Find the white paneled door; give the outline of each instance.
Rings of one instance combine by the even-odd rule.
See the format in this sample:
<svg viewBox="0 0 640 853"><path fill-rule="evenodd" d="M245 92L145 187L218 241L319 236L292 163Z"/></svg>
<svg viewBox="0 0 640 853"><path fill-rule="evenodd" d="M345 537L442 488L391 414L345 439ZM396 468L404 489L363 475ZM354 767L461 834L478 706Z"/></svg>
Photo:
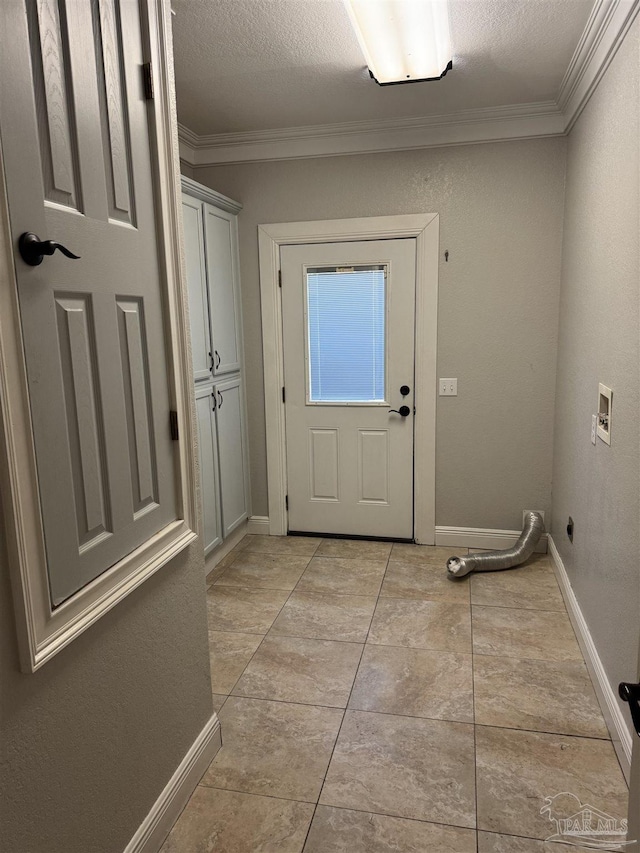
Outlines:
<svg viewBox="0 0 640 853"><path fill-rule="evenodd" d="M159 265L148 108L145 94L140 3L135 0L11 0L3 5L0 70L13 95L3 100L3 146L12 232L16 246L23 232L34 232L41 241L55 241L80 258L73 259L60 250L31 266L16 252L16 267L52 606L58 605L176 519L174 453L169 426L170 408L162 292L162 270Z"/></svg>
<svg viewBox="0 0 640 853"><path fill-rule="evenodd" d="M286 432L289 518L289 531L412 539L413 535L414 349L416 243L414 239L283 246L281 250Z"/></svg>

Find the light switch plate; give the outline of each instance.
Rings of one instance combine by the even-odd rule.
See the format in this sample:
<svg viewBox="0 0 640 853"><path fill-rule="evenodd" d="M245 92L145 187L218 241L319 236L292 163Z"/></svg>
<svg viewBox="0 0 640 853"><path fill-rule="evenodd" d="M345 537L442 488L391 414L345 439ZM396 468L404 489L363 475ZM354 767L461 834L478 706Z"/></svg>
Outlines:
<svg viewBox="0 0 640 853"><path fill-rule="evenodd" d="M457 396L457 378L442 378L438 380L439 384L439 396Z"/></svg>

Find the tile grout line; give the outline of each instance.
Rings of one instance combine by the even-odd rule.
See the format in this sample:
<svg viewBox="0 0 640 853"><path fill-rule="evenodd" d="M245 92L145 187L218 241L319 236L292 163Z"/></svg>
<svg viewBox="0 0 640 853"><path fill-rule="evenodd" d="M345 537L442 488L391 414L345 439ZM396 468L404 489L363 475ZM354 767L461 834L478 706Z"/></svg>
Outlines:
<svg viewBox="0 0 640 853"><path fill-rule="evenodd" d="M357 679L370 631L378 604L383 583L387 571L393 546L392 544L386 563L384 572L381 579L378 593L362 648L361 654L357 665L349 694L347 698L341 721L320 787L317 800L314 809L300 853L304 852L320 801L322 793L330 767L344 723L355 684Z"/></svg>
<svg viewBox="0 0 640 853"><path fill-rule="evenodd" d="M473 758L475 816L476 853L479 849L479 820L478 797L478 766L477 732L476 711L475 686L475 654L473 624L473 609L471 584L470 582L469 611L471 643L471 673L472 705L473 727L473 741L474 745L473 754Z"/></svg>
<svg viewBox="0 0 640 853"><path fill-rule="evenodd" d="M414 817L402 817L392 812L382 812L370 811L354 807L336 806L333 805L325 807L345 811L351 811L371 815L394 818L404 821L460 830L476 833L475 828L459 824L450 824ZM285 802L300 803L306 805L314 805L313 801L305 800L297 800L292 798L277 796L272 794L248 792L233 788L223 788L218 786L205 784L201 782L198 786L211 790L222 791L239 794L250 797L261 797ZM530 838L527 836L512 836L522 838ZM308 832L305 838L305 844L308 837ZM487 832L496 832L487 830Z"/></svg>
<svg viewBox="0 0 640 853"><path fill-rule="evenodd" d="M488 729L490 728L515 732L538 734L550 736L605 742L611 738L601 738L595 735L565 733L561 732L545 731L540 729L518 728L511 726L504 726L478 723L476 714L475 675L476 655L489 658L504 657L520 660L524 659L507 655L502 652L495 654L477 653L473 641L473 617L471 619L471 653L473 718L474 736L474 763L475 809L476 816L475 823L475 828L469 827L460 827L456 824L448 824L416 818L406 818L404 819L423 823L454 827L474 831L476 838L476 850L479 843L479 832L485 832L499 834L492 830L484 830L479 827L478 798L478 766L477 741L478 727ZM342 717L323 779L320 786L320 790L315 802L310 800L297 800L286 797L271 797L277 799L314 805L313 810L303 845L306 846L326 780L344 724L354 688L356 683L364 654L367 644L376 647L385 647L384 644L374 644L369 641L372 625L381 599L394 597L382 595L383 584L390 567L392 550L390 552L378 590L375 603L358 662L344 709L312 703L306 703L257 697L238 697L263 701L270 701L312 707L330 708L334 710L342 710ZM290 590L281 590L289 593L266 633L257 635L262 637L261 641L244 668L241 675L235 683L230 694L236 686L272 629L275 622L297 588L321 544L319 544L312 555L308 559L307 565L300 576L294 587ZM506 605L474 604L470 596L467 606L472 617L474 607L493 607L516 610L524 612L539 612L560 613L564 611L548 610L541 608L516 608ZM535 662L559 664L580 662L584 667L584 658L575 659L564 661L551 661L541 658L524 658ZM393 816L398 816L392 813L380 812L368 812L363 809L348 809L344 806L332 806L335 808L344 810ZM440 721L447 721L437 717L419 717L403 714L390 714L390 716L400 716L415 719L424 719ZM238 791L237 793L258 796L273 796L264 794L255 794L245 791ZM358 593L329 593L335 595L348 596L354 596ZM369 710L362 713L370 713L385 714L388 712ZM355 641L331 640L333 642L345 642L351 644L360 644ZM220 576L220 579L232 565L236 558L235 557ZM290 637L295 640L295 635L283 635L273 634L272 636ZM269 556L280 557L285 557L287 554L278 553ZM321 642L328 642L324 639L311 637L310 640L317 640ZM219 786L211 785L202 785L208 788L216 788ZM223 790L233 791L236 789L217 788ZM328 557L327 559L349 559L343 558ZM523 838L530 838L524 835L514 837ZM463 721L452 720L448 722L457 722L462 723ZM414 602L416 599L401 599ZM236 631L230 633L252 633ZM411 647L400 646L396 648L413 648ZM437 649L424 650L437 652ZM323 596L328 593L316 593ZM427 601L433 599L417 599ZM255 552L257 557L259 552ZM207 589L212 589L213 585Z"/></svg>
<svg viewBox="0 0 640 853"><path fill-rule="evenodd" d="M264 634L255 634L262 637L262 639L257 647L251 656L238 678L235 682L223 704L220 709L221 711L224 706L232 694L233 691L244 674L249 665L267 637L273 625L285 606L289 600L295 589L295 585L292 590L290 590L288 595L271 624L267 630ZM229 632L232 633L252 633L250 632ZM313 557L313 554L309 559L308 565ZM314 553L318 550L319 544L314 551ZM243 698L242 696L237 698ZM287 591L285 590L279 590L282 591ZM247 698L252 698L250 697L244 697ZM306 566L305 569L306 572Z"/></svg>

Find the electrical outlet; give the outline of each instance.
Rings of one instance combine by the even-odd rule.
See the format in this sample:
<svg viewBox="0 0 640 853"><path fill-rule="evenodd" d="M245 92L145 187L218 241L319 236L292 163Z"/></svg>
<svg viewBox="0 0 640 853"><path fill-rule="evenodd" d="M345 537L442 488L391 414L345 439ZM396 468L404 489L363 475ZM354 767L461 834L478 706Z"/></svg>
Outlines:
<svg viewBox="0 0 640 853"><path fill-rule="evenodd" d="M523 510L522 519L522 525L524 528L525 517L527 513L532 512L537 512L540 516L541 514L543 522L544 524L545 517L545 513L544 511L536 510Z"/></svg>
<svg viewBox="0 0 640 853"><path fill-rule="evenodd" d="M457 378L440 378L439 381L439 396L457 396Z"/></svg>
<svg viewBox="0 0 640 853"><path fill-rule="evenodd" d="M592 415L591 432L591 442L594 446L596 444L597 428L598 419L596 414Z"/></svg>

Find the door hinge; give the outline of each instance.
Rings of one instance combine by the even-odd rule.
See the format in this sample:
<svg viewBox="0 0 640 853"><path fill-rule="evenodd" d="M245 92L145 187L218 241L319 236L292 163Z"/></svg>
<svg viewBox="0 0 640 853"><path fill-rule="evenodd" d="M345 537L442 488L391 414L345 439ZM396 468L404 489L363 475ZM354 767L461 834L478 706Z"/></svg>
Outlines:
<svg viewBox="0 0 640 853"><path fill-rule="evenodd" d="M289 506L289 498L287 494L285 497L285 507L288 512Z"/></svg>
<svg viewBox="0 0 640 853"><path fill-rule="evenodd" d="M282 271L280 270L278 270L278 284L281 289L282 287Z"/></svg>
<svg viewBox="0 0 640 853"><path fill-rule="evenodd" d="M285 388L283 385L282 390L282 402L285 403L286 401L286 397Z"/></svg>
<svg viewBox="0 0 640 853"><path fill-rule="evenodd" d="M142 64L143 85L145 100L153 100L154 96L154 91L152 71L152 67L151 62L147 62Z"/></svg>
<svg viewBox="0 0 640 853"><path fill-rule="evenodd" d="M171 409L170 413L170 428L171 438L174 442L179 440L178 417L177 411Z"/></svg>

